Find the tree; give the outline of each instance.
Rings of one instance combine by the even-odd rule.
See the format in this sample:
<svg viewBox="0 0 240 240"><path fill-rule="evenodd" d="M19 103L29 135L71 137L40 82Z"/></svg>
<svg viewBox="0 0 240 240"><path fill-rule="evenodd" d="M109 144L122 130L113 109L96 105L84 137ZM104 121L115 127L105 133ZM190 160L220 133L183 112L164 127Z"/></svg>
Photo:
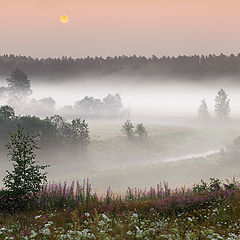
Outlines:
<svg viewBox="0 0 240 240"><path fill-rule="evenodd" d="M228 95L226 93L223 89L220 89L215 99L215 112L218 119L223 120L227 119L230 112L230 107L229 105L230 99L228 99Z"/></svg>
<svg viewBox="0 0 240 240"><path fill-rule="evenodd" d="M10 78L7 79L8 89L10 95L20 98L24 98L32 93L30 81L28 78L27 74L20 70L17 69L11 73Z"/></svg>
<svg viewBox="0 0 240 240"><path fill-rule="evenodd" d="M118 93L114 95L110 94L108 94L103 100L104 107L108 113L110 113L114 115L119 114L120 111L122 107L122 101L119 93Z"/></svg>
<svg viewBox="0 0 240 240"><path fill-rule="evenodd" d="M0 109L0 117L4 119L11 119L15 117L15 113L13 108L12 107L8 105L3 105L5 106L1 106Z"/></svg>
<svg viewBox="0 0 240 240"><path fill-rule="evenodd" d="M89 132L88 125L85 120L79 119L81 118L77 118L73 120L72 121L71 126L72 124L73 140L74 142L78 142L82 144L82 145L86 145L89 141Z"/></svg>
<svg viewBox="0 0 240 240"><path fill-rule="evenodd" d="M8 156L11 156L11 160L13 163L13 171L11 172L7 171L7 175L4 179L4 184L7 190L15 192L20 194L35 193L39 191L41 187L43 181L46 181L46 172L42 173L41 171L48 167L48 165L42 166L38 165L35 160L36 156L35 151L39 149L38 144L36 137L25 134L22 127L19 124L18 128L17 133L10 136L10 141L6 146L9 152Z"/></svg>
<svg viewBox="0 0 240 240"><path fill-rule="evenodd" d="M93 109L94 103L95 102L93 97L90 97L86 96L81 100L77 101L75 104L75 108L80 111L83 111L84 113L88 113Z"/></svg>
<svg viewBox="0 0 240 240"><path fill-rule="evenodd" d="M145 136L145 139L148 135L147 131L143 124L144 123L139 123L141 124L137 124L135 133L139 135L140 138L144 138Z"/></svg>
<svg viewBox="0 0 240 240"><path fill-rule="evenodd" d="M56 128L57 129L61 129L59 128L63 127L64 123L63 118L59 115L55 115L51 117L50 116L50 121Z"/></svg>
<svg viewBox="0 0 240 240"><path fill-rule="evenodd" d="M201 102L201 104L198 110L198 116L200 120L205 121L210 119L210 116L207 105L205 101L205 100L204 98Z"/></svg>
<svg viewBox="0 0 240 240"><path fill-rule="evenodd" d="M134 126L131 122L130 120L127 120L122 127L121 131L126 135L127 135L128 138L132 138L134 135L134 130L133 132Z"/></svg>

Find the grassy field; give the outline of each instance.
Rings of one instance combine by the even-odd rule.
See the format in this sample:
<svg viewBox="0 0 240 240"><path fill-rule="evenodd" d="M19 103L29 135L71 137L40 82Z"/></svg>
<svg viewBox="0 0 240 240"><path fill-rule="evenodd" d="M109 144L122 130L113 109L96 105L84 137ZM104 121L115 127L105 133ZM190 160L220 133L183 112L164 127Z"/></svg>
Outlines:
<svg viewBox="0 0 240 240"><path fill-rule="evenodd" d="M212 156L205 159L200 158L196 159L188 159L177 162L168 163L163 161L166 159L184 156L187 154L204 152L208 150L212 150L225 145L231 144L233 139L240 135L240 130L228 128L223 129L219 128L195 128L185 127L150 125L146 125L149 135L148 139L141 141L137 138L132 141L128 141L120 132L122 123L90 122L89 126L91 130L91 141L88 147L87 156L87 160L71 161L63 168L65 161L60 164L53 165L49 171L55 171L51 175L51 179L56 181L60 180L62 181L67 179L68 181L89 178L95 187L97 191L103 191L109 186L116 191L136 186L142 188L151 186L163 181L168 181L171 186L177 186L186 184L190 185L202 178L207 179L210 177L218 177L222 179L238 176L238 172L231 169L227 169L218 162L218 156ZM59 179L59 172L61 176Z"/></svg>

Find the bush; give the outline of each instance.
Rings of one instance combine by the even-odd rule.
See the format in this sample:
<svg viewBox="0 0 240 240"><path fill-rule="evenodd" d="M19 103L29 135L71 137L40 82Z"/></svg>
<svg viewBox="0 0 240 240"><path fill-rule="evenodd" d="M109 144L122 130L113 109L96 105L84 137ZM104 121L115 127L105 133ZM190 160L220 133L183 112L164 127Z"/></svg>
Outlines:
<svg viewBox="0 0 240 240"><path fill-rule="evenodd" d="M25 194L21 191L17 191L1 190L0 193L0 213L8 212L17 211L27 210L31 208L32 204L34 204L34 200L31 195L27 194Z"/></svg>
<svg viewBox="0 0 240 240"><path fill-rule="evenodd" d="M129 139L134 137L135 133L136 134L141 138L147 138L148 134L146 129L143 124L144 123L137 124L135 132L134 129L135 127L130 120L127 120L122 127L121 131L126 135Z"/></svg>
<svg viewBox="0 0 240 240"><path fill-rule="evenodd" d="M139 135L140 138L144 138L145 136L145 139L148 135L147 131L143 124L141 123L142 124L137 124L135 133Z"/></svg>
<svg viewBox="0 0 240 240"><path fill-rule="evenodd" d="M122 127L122 130L121 131L126 135L127 135L128 138L130 138L134 136L134 130L133 132L134 126L130 120L127 120Z"/></svg>

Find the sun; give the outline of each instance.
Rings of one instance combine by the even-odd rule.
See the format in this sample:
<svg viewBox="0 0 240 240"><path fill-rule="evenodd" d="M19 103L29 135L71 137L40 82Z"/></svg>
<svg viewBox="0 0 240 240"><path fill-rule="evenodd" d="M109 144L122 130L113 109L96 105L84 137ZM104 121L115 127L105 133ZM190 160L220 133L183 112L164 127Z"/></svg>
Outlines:
<svg viewBox="0 0 240 240"><path fill-rule="evenodd" d="M63 15L60 17L60 21L63 23L68 23L69 21L69 17L67 15Z"/></svg>

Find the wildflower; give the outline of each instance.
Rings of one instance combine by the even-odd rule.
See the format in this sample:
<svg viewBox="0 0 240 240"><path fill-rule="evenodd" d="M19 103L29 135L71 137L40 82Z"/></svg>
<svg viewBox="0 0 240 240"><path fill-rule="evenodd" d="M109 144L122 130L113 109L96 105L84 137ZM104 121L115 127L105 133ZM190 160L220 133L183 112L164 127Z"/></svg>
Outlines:
<svg viewBox="0 0 240 240"><path fill-rule="evenodd" d="M134 213L133 214L132 216L135 218L138 218L138 214Z"/></svg>
<svg viewBox="0 0 240 240"><path fill-rule="evenodd" d="M41 233L44 235L50 235L51 233L51 231L47 228L45 228L41 230Z"/></svg>
<svg viewBox="0 0 240 240"><path fill-rule="evenodd" d="M103 219L107 221L111 221L110 220L105 214L102 214Z"/></svg>
<svg viewBox="0 0 240 240"><path fill-rule="evenodd" d="M102 220L100 221L99 221L98 225L101 226L102 226L106 223Z"/></svg>
<svg viewBox="0 0 240 240"><path fill-rule="evenodd" d="M35 237L37 234L33 229L31 232L30 239Z"/></svg>

